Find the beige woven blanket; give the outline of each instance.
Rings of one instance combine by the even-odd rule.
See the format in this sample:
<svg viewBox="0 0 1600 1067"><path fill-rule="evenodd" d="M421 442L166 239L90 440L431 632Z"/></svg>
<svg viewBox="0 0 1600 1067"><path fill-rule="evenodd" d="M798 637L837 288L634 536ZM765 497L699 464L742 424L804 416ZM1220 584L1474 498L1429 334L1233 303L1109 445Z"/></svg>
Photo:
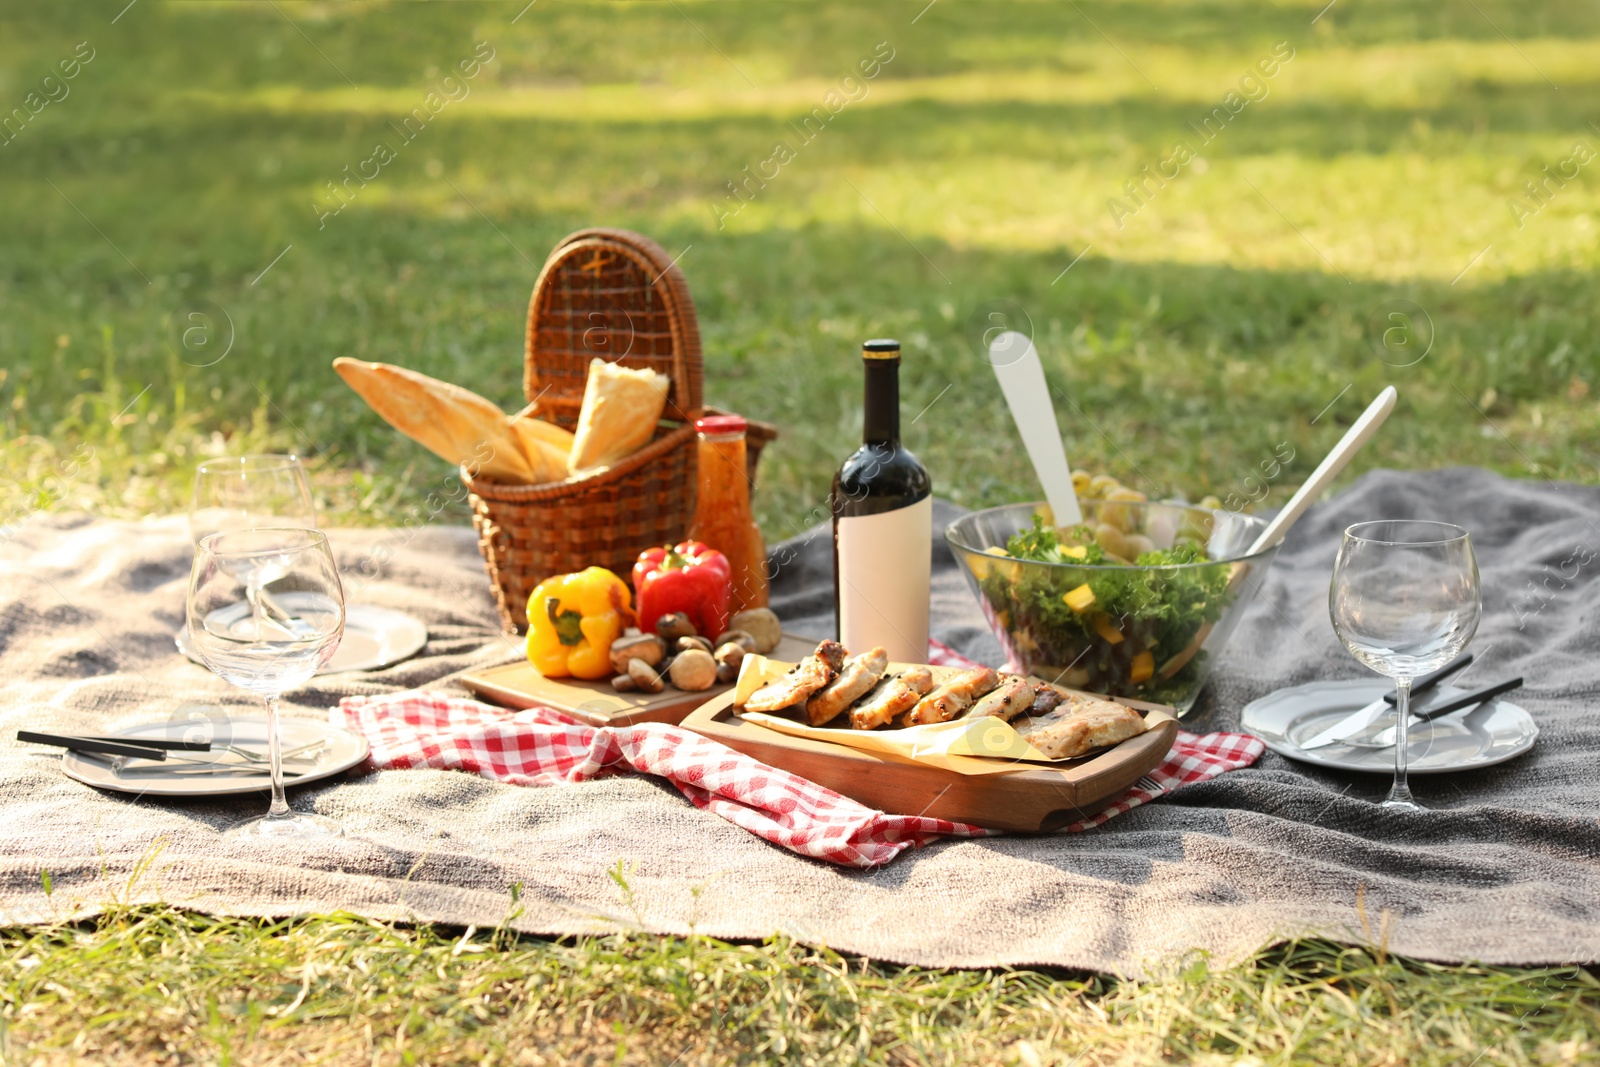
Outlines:
<svg viewBox="0 0 1600 1067"><path fill-rule="evenodd" d="M351 775L291 792L291 801L340 818L350 834L342 843L311 849L233 841L218 830L263 806L260 798L178 803L98 793L62 776L55 757L13 740L18 727L88 732L169 716L192 701L251 709L252 700L174 653L190 553L183 519L114 522L40 515L0 538L0 924L64 917L115 900L161 900L216 912L271 915L344 909L380 917L490 926L511 913L511 886L521 885L517 928L551 935L642 924L657 931L755 939L777 932L876 958L933 965L1055 964L1138 975L1196 947L1228 962L1277 937L1311 931L1354 940L1363 937L1358 901L1395 951L1429 959L1527 963L1600 960L1600 657L1593 575L1600 562L1600 490L1509 481L1477 470L1370 475L1299 523L1263 594L1237 635L1208 698L1188 724L1199 731L1233 728L1246 701L1284 685L1363 672L1339 647L1327 621L1326 586L1339 530L1352 520L1413 515L1463 522L1476 536L1487 604L1476 676L1527 675L1520 697L1544 731L1534 753L1496 769L1413 782L1430 813L1405 817L1378 811L1384 780L1317 770L1268 754L1255 768L1187 789L1088 833L939 843L871 873L845 871L787 853L689 804L670 785L636 776L546 789L517 788L445 771ZM433 637L421 656L376 675L340 678L291 695L291 713L318 717L342 695L441 684L453 673L514 658L519 649L502 637L470 530L427 529L335 532L331 538L357 599L407 609L426 620ZM775 587L775 603L796 633L829 629L829 537L804 537ZM993 663L998 652L946 553L939 553L936 574L935 637ZM629 907L606 872L621 863L635 894ZM1573 551L1587 546L1591 563L1573 570Z"/></svg>

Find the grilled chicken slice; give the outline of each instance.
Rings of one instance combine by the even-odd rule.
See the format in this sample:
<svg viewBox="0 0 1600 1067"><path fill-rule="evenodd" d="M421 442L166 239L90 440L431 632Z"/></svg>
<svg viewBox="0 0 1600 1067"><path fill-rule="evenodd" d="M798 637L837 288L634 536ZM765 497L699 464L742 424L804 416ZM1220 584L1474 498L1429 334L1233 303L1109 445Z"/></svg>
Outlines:
<svg viewBox="0 0 1600 1067"><path fill-rule="evenodd" d="M990 668L980 667L956 675L924 697L906 716L905 725L920 725L947 721L962 713L979 698L997 687L1000 682L998 674Z"/></svg>
<svg viewBox="0 0 1600 1067"><path fill-rule="evenodd" d="M1009 721L1027 711L1034 705L1037 695L1033 685L1021 678L1012 678L1003 682L999 687L976 702L962 717L968 719L994 717Z"/></svg>
<svg viewBox="0 0 1600 1067"><path fill-rule="evenodd" d="M845 661L837 677L825 687L810 697L807 703L807 715L811 726L822 726L835 718L853 702L869 692L877 683L886 669L888 661L886 649L880 646Z"/></svg>
<svg viewBox="0 0 1600 1067"><path fill-rule="evenodd" d="M1018 733L1031 745L1051 759L1068 759L1083 755L1093 749L1114 745L1144 732L1147 725L1138 713L1128 707L1105 700L1074 696L1066 698L1057 709L1043 716L1027 720L1018 726Z"/></svg>
<svg viewBox="0 0 1600 1067"><path fill-rule="evenodd" d="M831 670L834 674L838 674L843 668L848 652L840 643L832 640L824 640L817 647L813 655L822 660Z"/></svg>
<svg viewBox="0 0 1600 1067"><path fill-rule="evenodd" d="M1046 715L1060 705L1064 699L1061 692L1048 683L1042 681L1034 683L1035 696L1028 714L1036 716Z"/></svg>
<svg viewBox="0 0 1600 1067"><path fill-rule="evenodd" d="M881 726L915 706L918 701L934 687L930 670L924 666L916 666L886 680L857 706L850 710L851 726L856 729L869 730Z"/></svg>
<svg viewBox="0 0 1600 1067"><path fill-rule="evenodd" d="M790 707L803 702L833 681L844 661L844 649L836 642L824 640L813 654L804 658L792 672L754 692L744 706L747 711L771 712Z"/></svg>

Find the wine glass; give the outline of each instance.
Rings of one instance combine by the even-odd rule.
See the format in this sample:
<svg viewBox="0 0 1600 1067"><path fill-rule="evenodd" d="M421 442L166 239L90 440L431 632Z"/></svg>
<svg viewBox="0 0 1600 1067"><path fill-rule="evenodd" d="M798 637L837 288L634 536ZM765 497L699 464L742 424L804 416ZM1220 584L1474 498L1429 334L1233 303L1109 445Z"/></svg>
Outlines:
<svg viewBox="0 0 1600 1067"><path fill-rule="evenodd" d="M1453 661L1476 633L1482 610L1478 570L1468 532L1449 523L1417 520L1384 520L1354 524L1346 530L1336 559L1330 590L1330 612L1334 628L1344 646L1367 667L1394 680L1398 696L1394 782L1383 807L1411 811L1425 810L1412 797L1406 780L1411 680Z"/></svg>
<svg viewBox="0 0 1600 1067"><path fill-rule="evenodd" d="M187 601L188 641L205 666L230 683L263 697L266 701L272 799L267 815L245 824L246 832L274 838L339 835L340 824L323 816L298 814L290 810L284 796L278 702L282 693L303 686L332 656L344 631L345 614L343 589L326 539L322 532L300 528L259 528L212 533L201 538L195 552Z"/></svg>
<svg viewBox="0 0 1600 1067"><path fill-rule="evenodd" d="M189 518L191 537L196 545L209 533L273 527L316 528L315 508L307 474L297 455L290 454L257 454L204 461L197 466ZM265 610L281 619L289 614L262 588L272 578L268 571L247 570L246 593L251 602L263 600Z"/></svg>
<svg viewBox="0 0 1600 1067"><path fill-rule="evenodd" d="M224 531L268 527L316 528L315 508L307 474L298 457L292 454L264 454L209 460L197 465L189 518L191 536L196 545L207 534Z"/></svg>

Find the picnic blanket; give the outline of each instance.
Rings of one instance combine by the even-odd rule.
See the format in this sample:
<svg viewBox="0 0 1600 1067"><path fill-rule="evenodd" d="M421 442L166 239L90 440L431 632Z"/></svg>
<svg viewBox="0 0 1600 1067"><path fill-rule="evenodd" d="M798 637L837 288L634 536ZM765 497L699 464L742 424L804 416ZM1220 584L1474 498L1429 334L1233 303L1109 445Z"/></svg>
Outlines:
<svg viewBox="0 0 1600 1067"><path fill-rule="evenodd" d="M1519 963L1600 962L1600 717L1591 703L1600 684L1600 622L1591 578L1600 564L1600 489L1510 480L1476 470L1368 474L1299 522L1185 728L1199 733L1233 729L1243 704L1278 687L1331 677L1369 677L1338 645L1327 619L1327 582L1340 530L1353 520L1411 516L1459 521L1475 534L1486 599L1471 680L1525 674L1529 683L1517 696L1543 730L1534 752L1495 769L1412 781L1428 812L1402 815L1376 809L1388 781L1300 765L1276 756L1132 810L1087 833L941 840L870 871L852 871L786 852L691 804L662 779L631 775L530 790L451 770L348 775L291 792L293 803L340 818L350 836L322 845L235 841L219 831L265 805L260 797L177 803L97 793L61 776L54 757L12 740L18 727L87 732L169 716L193 701L253 712L253 700L173 652L191 551L182 518L117 523L54 513L0 532L0 924L66 917L114 901L160 900L221 913L277 915L342 908L379 917L491 926L513 914L511 886L521 886L513 927L540 934L603 931L638 924L661 932L756 938L778 933L879 959L942 966L1049 964L1140 975L1196 947L1227 963L1276 938L1312 932L1353 941L1382 935L1391 950L1427 959ZM285 701L287 713L322 718L340 699L429 685L449 691L449 674L514 659L519 644L501 637L471 530L426 526L331 534L354 600L403 608L425 619L433 636L421 656L376 674L323 677ZM795 633L828 631L830 540L824 527L790 543L773 602ZM936 550L934 635L969 656L998 664L999 651L946 551ZM959 512L941 503L935 530ZM626 873L628 901L607 871Z"/></svg>

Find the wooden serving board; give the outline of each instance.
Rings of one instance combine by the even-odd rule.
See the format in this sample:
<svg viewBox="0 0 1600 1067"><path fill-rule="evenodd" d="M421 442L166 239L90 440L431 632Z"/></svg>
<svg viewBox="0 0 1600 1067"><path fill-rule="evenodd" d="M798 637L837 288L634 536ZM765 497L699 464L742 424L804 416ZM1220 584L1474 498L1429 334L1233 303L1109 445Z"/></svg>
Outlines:
<svg viewBox="0 0 1600 1067"><path fill-rule="evenodd" d="M1148 731L1097 755L1062 764L1019 763L1014 770L973 776L929 765L887 758L837 744L787 735L743 719L733 711L731 691L706 702L681 722L684 727L776 767L801 775L878 810L900 814L929 816L1006 831L1045 832L1091 816L1160 764L1175 741L1179 725L1170 708L1131 700L1118 701L1143 712ZM935 676L947 669L934 667Z"/></svg>
<svg viewBox="0 0 1600 1067"><path fill-rule="evenodd" d="M685 692L668 685L660 694L620 693L613 689L609 680L546 679L527 660L465 674L458 680L483 700L502 706L520 709L536 706L552 707L596 726L624 726L647 722L679 723L687 714L711 697L732 693L733 685L718 685L701 692ZM815 650L818 641L785 634L770 656L781 660L797 661Z"/></svg>

